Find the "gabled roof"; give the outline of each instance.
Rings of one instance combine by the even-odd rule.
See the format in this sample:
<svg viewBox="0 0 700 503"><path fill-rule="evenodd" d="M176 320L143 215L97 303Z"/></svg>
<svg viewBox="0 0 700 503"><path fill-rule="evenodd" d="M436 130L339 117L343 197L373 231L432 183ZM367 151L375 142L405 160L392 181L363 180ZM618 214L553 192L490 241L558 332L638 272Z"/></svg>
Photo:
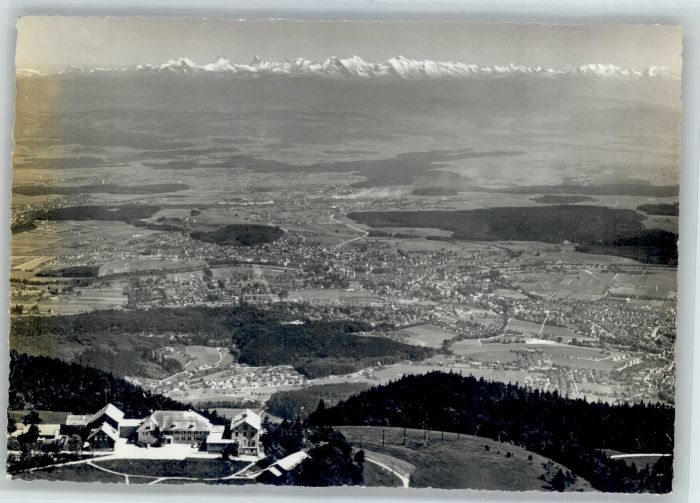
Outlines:
<svg viewBox="0 0 700 503"><path fill-rule="evenodd" d="M90 415L80 415L68 414L65 425L70 426L86 426L88 423L91 417Z"/></svg>
<svg viewBox="0 0 700 503"><path fill-rule="evenodd" d="M256 413L250 409L246 409L246 410L236 415L233 419L231 423L231 428L234 429L243 424L247 424L257 430L261 430L261 417Z"/></svg>
<svg viewBox="0 0 700 503"><path fill-rule="evenodd" d="M279 477L283 474L278 469L273 466L272 466L267 469L270 473L271 473L277 477Z"/></svg>
<svg viewBox="0 0 700 503"><path fill-rule="evenodd" d="M116 407L110 403L109 403L97 412L90 417L88 424L92 423L100 419L104 414L111 418L118 423L124 418L124 413Z"/></svg>
<svg viewBox="0 0 700 503"><path fill-rule="evenodd" d="M60 428L60 424L37 424L38 431L40 436L45 437L55 437L59 434ZM9 435L13 437L17 437L27 432L31 425L26 425L22 424L17 426L17 430Z"/></svg>
<svg viewBox="0 0 700 503"><path fill-rule="evenodd" d="M272 466L278 466L286 471L290 471L301 463L305 459L309 457L306 451L300 450L281 459L275 462Z"/></svg>
<svg viewBox="0 0 700 503"><path fill-rule="evenodd" d="M91 430L87 437L87 441L91 439L100 432L103 432L109 436L112 440L116 442L119 437L119 434L116 429L106 422Z"/></svg>
<svg viewBox="0 0 700 503"><path fill-rule="evenodd" d="M156 426L160 427L158 423L152 415L144 419L142 423L137 427L137 432L146 432L154 430Z"/></svg>
<svg viewBox="0 0 700 503"><path fill-rule="evenodd" d="M219 443L224 442L223 436L225 431L225 426L219 425L212 425L210 432L206 439L207 443Z"/></svg>
<svg viewBox="0 0 700 503"><path fill-rule="evenodd" d="M209 420L196 412L191 411L155 411L138 427L137 431L142 432L154 429L156 425L164 432L171 430L211 431L211 424Z"/></svg>
<svg viewBox="0 0 700 503"><path fill-rule="evenodd" d="M141 424L143 420L141 419L124 419L119 423L120 427L137 427Z"/></svg>

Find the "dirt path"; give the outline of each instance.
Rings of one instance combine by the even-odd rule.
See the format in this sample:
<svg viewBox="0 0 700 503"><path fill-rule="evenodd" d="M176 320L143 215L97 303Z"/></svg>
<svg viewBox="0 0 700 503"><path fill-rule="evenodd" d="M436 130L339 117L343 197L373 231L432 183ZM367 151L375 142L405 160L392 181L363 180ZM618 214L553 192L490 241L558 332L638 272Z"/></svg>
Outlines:
<svg viewBox="0 0 700 503"><path fill-rule="evenodd" d="M669 457L673 454L651 453L635 453L633 454L623 454L609 455L610 459L622 459L627 458L648 457Z"/></svg>
<svg viewBox="0 0 700 503"><path fill-rule="evenodd" d="M139 477L155 478L156 479L148 483L148 485L154 485L166 480L204 481L214 481L236 479L251 479L254 477L248 476L241 476L241 474L251 468L256 462L249 462L246 466L232 474L221 477L209 477L211 478L199 477L173 476L157 477L144 475ZM112 472L117 474L119 472Z"/></svg>
<svg viewBox="0 0 700 503"><path fill-rule="evenodd" d="M106 456L103 458L91 458L33 468L25 471L29 472L62 466L78 464L86 464L98 470L115 475L124 477L124 483L130 485L130 478L153 479L146 484L151 485L157 484L165 480L207 481L212 481L236 479L254 479L259 473L254 476L248 475L240 475L252 467L257 462L251 461L242 468L232 474L220 477L198 477L176 476L166 476L140 475L130 474L109 469L94 463L97 461L113 459L128 459L126 458L117 458L110 456Z"/></svg>
<svg viewBox="0 0 700 503"><path fill-rule="evenodd" d="M98 456L100 457L85 458L77 460L51 464L30 468L17 473L30 472L44 470L50 468L55 468L63 466L73 465L80 464L89 464L93 461L103 459L107 459L109 456Z"/></svg>
<svg viewBox="0 0 700 503"><path fill-rule="evenodd" d="M408 488L410 482L409 478L403 475L397 471L382 463L375 460L368 456L366 456L365 461L376 465L388 471L400 479L404 488Z"/></svg>
<svg viewBox="0 0 700 503"><path fill-rule="evenodd" d="M365 448L365 460L382 468L388 471L397 477L402 483L402 487L409 487L411 473L415 470L414 466L406 461L396 458L390 455L367 450Z"/></svg>
<svg viewBox="0 0 700 503"><path fill-rule="evenodd" d="M125 478L125 482L128 486L129 482L129 475L111 470L108 469L95 464L92 461L88 461L86 464L92 467L105 472L120 476L122 476Z"/></svg>
<svg viewBox="0 0 700 503"><path fill-rule="evenodd" d="M360 233L360 235L335 245L331 246L330 249L339 248L350 243L366 238L369 234L369 232L343 221L335 220L335 218L331 217L330 221L336 223L340 223L355 231Z"/></svg>

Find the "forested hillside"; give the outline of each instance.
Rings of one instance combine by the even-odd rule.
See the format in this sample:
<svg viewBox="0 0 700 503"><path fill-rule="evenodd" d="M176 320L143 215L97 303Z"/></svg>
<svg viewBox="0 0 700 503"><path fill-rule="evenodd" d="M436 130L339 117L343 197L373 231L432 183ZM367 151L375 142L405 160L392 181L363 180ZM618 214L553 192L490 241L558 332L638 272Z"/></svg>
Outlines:
<svg viewBox="0 0 700 503"><path fill-rule="evenodd" d="M604 403L589 403L584 400L563 398L556 393L542 392L513 385L487 381L451 373L433 372L425 375L405 376L397 381L362 392L331 408L320 408L310 416L310 421L317 424L336 425L370 425L421 428L476 434L514 444L536 452L568 467L599 490L617 492L647 492L662 493L671 491L672 471L672 457L663 457L652 467L629 467L621 460L610 459L601 449L611 449L626 453L673 453L674 409L668 405L648 404L614 406Z"/></svg>
<svg viewBox="0 0 700 503"><path fill-rule="evenodd" d="M69 364L58 359L43 357L36 357L11 351L10 364L9 408L20 410L27 409L64 411L80 414L92 414L108 403L112 403L123 411L127 417L144 417L154 409L177 410L186 410L188 406L161 395L153 394L122 379L97 369L76 364Z"/></svg>
<svg viewBox="0 0 700 503"><path fill-rule="evenodd" d="M251 246L260 244L273 242L280 238L284 233L279 227L266 225L252 224L230 224L213 231L196 231L191 233L190 236L195 239L220 245Z"/></svg>
<svg viewBox="0 0 700 503"><path fill-rule="evenodd" d="M283 305L262 308L244 304L227 307L194 307L123 311L119 310L94 312L75 315L46 317L30 316L12 319L10 346L28 353L56 356L55 347L79 346L100 347L99 354L88 354L84 360L113 371L132 367L119 364L119 355L131 352L123 343L136 344L135 336L144 334L143 343L151 346L157 342L156 338L177 335L180 343L229 347L239 362L254 365L294 365L297 370L310 377L352 372L380 361L385 364L406 360L421 360L433 354L431 349L408 345L385 338L360 335L377 329L365 321L307 320L300 324L285 323L299 317ZM35 349L44 347L44 351L40 353Z"/></svg>
<svg viewBox="0 0 700 503"><path fill-rule="evenodd" d="M542 207L503 207L458 211L372 211L349 213L348 217L358 222L374 227L399 227L436 228L452 232L455 239L486 241L514 240L559 243L566 241L579 244L587 248L606 247L603 253L629 257L644 263L676 264L677 260L676 234L658 229L645 229L643 222L644 217L634 210L588 205L553 205ZM631 246L635 247L634 255L627 250Z"/></svg>
<svg viewBox="0 0 700 503"><path fill-rule="evenodd" d="M370 385L363 383L341 382L335 383L311 386L303 389L278 391L271 395L266 404L266 410L273 415L289 420L304 419L317 408L318 404L322 399L326 406L331 406L351 396L367 389Z"/></svg>

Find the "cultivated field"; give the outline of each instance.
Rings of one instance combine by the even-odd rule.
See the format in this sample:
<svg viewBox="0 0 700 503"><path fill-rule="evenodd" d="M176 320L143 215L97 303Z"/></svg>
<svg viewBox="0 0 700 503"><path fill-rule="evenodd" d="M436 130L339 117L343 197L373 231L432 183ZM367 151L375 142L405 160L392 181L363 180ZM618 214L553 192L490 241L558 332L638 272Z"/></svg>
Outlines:
<svg viewBox="0 0 700 503"><path fill-rule="evenodd" d="M582 269L576 271L564 273L550 271L539 273L515 274L509 275L513 281L519 285L522 289L551 298L560 299L570 298L570 299L593 300L601 298L612 281L615 274L608 272L603 272L599 270Z"/></svg>
<svg viewBox="0 0 700 503"><path fill-rule="evenodd" d="M101 309L117 309L122 307L127 303L127 298L123 292L123 287L121 283L116 283L111 287L82 288L77 290L81 295L69 296L63 296L60 303L56 304L54 309L57 314L68 314L80 312L84 312Z"/></svg>
<svg viewBox="0 0 700 503"><path fill-rule="evenodd" d="M496 362L505 363L515 361L517 358L516 352L510 350L521 349L525 344L511 344L489 343L472 340L467 340L456 341L450 348L455 355L462 356L468 356L472 359L483 363L490 362Z"/></svg>
<svg viewBox="0 0 700 503"><path fill-rule="evenodd" d="M136 273L159 272L157 273L168 271L175 269L190 268L202 268L206 266L205 262L201 260L179 261L172 261L155 259L133 258L135 259L120 260L109 262L103 265L100 269L99 276L105 276L113 274Z"/></svg>
<svg viewBox="0 0 700 503"><path fill-rule="evenodd" d="M610 288L610 295L662 299L675 299L677 290L677 274L675 270L667 272L657 272L641 274L627 274L623 273L617 274Z"/></svg>
<svg viewBox="0 0 700 503"><path fill-rule="evenodd" d="M442 346L443 341L451 339L456 335L455 333L448 331L436 325L428 324L406 328L401 330L400 333L407 335L403 342L414 345L438 348Z"/></svg>
<svg viewBox="0 0 700 503"><path fill-rule="evenodd" d="M228 355L230 360L230 355L227 350L212 347L202 346L185 346L184 351L188 358L190 359L191 363L190 367L194 368L198 368L203 365L214 366L223 363L223 359L225 355Z"/></svg>
<svg viewBox="0 0 700 503"><path fill-rule="evenodd" d="M493 248L493 246L485 243L481 243L466 241L451 241L431 240L420 238L409 238L405 239L387 238L367 238L380 243L384 243L394 248L409 251L434 251L439 250L452 251L458 253L462 253L472 250L480 250ZM378 230L384 230L383 228Z"/></svg>
<svg viewBox="0 0 700 503"><path fill-rule="evenodd" d="M455 372L502 382L524 382L530 375L527 371L515 370L505 370L475 367L473 364L458 362L453 359L439 355L419 363L404 363L367 369L354 374L321 378L308 381L308 384L318 385L349 382L358 383L365 383L371 385L385 384L390 381L396 380L405 375L422 374L435 371L442 372ZM516 356L513 352L514 360Z"/></svg>
<svg viewBox="0 0 700 503"><path fill-rule="evenodd" d="M611 370L621 367L624 363L619 356L612 354L607 354L601 349L576 346L554 343L549 344L527 343L486 343L476 344L470 340L455 342L450 348L455 355L462 356L467 356L471 359L483 363L493 363L497 362L504 363L512 362L518 359L518 352L525 352L535 355L540 355L540 359L545 358L558 365L605 370Z"/></svg>
<svg viewBox="0 0 700 503"><path fill-rule="evenodd" d="M511 319L506 328L507 331L512 331L535 336L542 336L561 337L564 339L570 339L577 336L575 332L567 328L552 325L537 323L516 319Z"/></svg>
<svg viewBox="0 0 700 503"><path fill-rule="evenodd" d="M322 289L304 288L306 289L293 290L289 292L289 300L323 304L328 303L357 302L361 301L367 303L384 303L383 299L373 295L369 291L357 290L355 291L351 290L331 288L326 289Z"/></svg>

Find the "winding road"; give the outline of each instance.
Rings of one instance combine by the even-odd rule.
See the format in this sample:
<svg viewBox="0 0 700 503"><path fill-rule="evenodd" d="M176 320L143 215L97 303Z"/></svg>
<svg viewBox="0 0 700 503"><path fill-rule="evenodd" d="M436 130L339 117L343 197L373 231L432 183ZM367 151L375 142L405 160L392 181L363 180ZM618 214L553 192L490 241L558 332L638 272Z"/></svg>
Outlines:
<svg viewBox="0 0 700 503"><path fill-rule="evenodd" d="M365 461L376 465L382 468L391 473L395 476L400 479L404 488L408 488L409 486L410 479L407 475L402 474L383 463L371 458L370 455L366 454Z"/></svg>

